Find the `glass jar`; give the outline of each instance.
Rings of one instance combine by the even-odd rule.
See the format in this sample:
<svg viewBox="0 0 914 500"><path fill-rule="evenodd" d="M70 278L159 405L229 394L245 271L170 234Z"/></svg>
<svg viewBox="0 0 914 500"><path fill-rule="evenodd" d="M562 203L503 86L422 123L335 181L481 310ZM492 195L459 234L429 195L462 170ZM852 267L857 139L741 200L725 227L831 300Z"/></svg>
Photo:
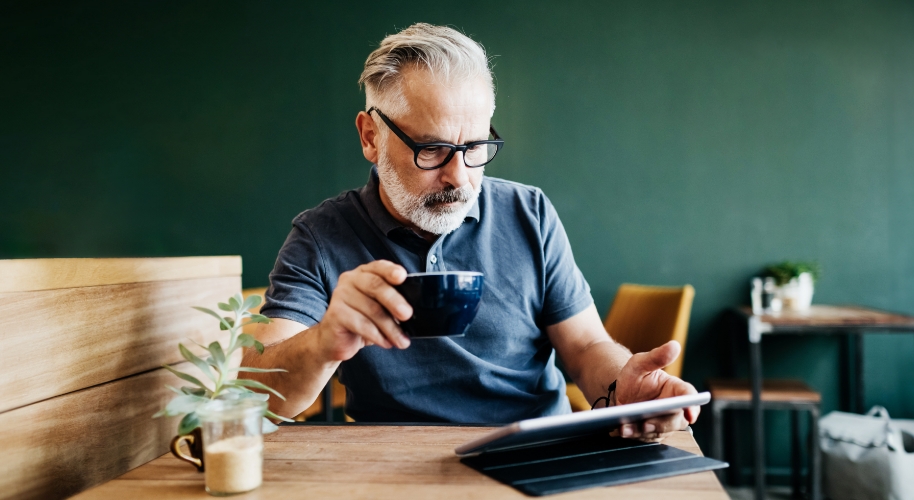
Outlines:
<svg viewBox="0 0 914 500"><path fill-rule="evenodd" d="M262 482L263 452L262 420L268 404L264 401L253 398L216 400L206 404L196 411L201 422L204 447L205 481L206 491L213 496L226 496L250 491L260 486Z"/></svg>

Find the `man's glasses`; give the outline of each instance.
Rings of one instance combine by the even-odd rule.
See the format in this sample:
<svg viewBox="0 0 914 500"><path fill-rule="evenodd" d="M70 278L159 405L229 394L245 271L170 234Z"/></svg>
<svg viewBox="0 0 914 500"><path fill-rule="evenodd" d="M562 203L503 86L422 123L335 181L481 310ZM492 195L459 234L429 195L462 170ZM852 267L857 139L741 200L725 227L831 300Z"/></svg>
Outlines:
<svg viewBox="0 0 914 500"><path fill-rule="evenodd" d="M376 112L381 119L414 153L414 161L417 167L424 170L432 170L440 168L449 162L458 150L463 152L465 166L472 168L481 167L492 160L504 143L491 125L490 132L492 140L475 141L460 145L439 142L431 143L416 143L393 123L388 117L375 107L371 107L367 113Z"/></svg>

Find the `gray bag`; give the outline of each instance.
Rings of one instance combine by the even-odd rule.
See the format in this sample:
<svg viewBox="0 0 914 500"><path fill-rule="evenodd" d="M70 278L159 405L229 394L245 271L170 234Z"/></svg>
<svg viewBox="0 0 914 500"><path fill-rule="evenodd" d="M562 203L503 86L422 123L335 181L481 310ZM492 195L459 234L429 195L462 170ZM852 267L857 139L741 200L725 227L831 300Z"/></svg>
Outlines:
<svg viewBox="0 0 914 500"><path fill-rule="evenodd" d="M819 424L825 487L825 493L833 500L889 499L894 500L914 500L914 420L891 420L888 413L882 406L874 406L866 415L838 412L832 412L820 419Z"/></svg>

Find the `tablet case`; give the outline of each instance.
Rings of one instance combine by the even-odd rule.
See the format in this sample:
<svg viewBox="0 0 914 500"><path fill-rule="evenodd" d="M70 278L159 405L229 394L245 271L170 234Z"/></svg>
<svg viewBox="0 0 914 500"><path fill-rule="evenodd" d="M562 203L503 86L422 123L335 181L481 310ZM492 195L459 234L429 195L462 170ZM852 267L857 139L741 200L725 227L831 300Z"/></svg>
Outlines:
<svg viewBox="0 0 914 500"><path fill-rule="evenodd" d="M462 463L498 481L515 488L528 495L540 496L599 486L610 486L729 467L727 463L703 457L661 444L610 437L605 433L565 441L500 451L495 451L461 459Z"/></svg>

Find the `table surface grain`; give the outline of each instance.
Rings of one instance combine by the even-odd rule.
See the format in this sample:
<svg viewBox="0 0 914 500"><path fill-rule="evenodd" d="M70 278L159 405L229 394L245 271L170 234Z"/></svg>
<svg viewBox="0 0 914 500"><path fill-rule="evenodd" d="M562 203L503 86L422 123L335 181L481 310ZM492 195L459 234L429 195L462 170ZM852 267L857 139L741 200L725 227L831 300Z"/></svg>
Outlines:
<svg viewBox="0 0 914 500"><path fill-rule="evenodd" d="M530 498L517 491L483 475L460 463L453 450L458 445L494 430L486 427L423 426L321 425L317 426L285 426L265 438L264 484L257 490L232 497L239 499L316 498L362 498L385 499L436 498L451 499L509 499ZM75 497L79 499L161 499L212 498L204 492L204 476L190 465L167 454ZM596 488L549 496L556 499L579 499L602 498L626 498L675 500L728 498L713 472L697 473L607 488ZM697 454L702 454L689 432L677 432L664 443Z"/></svg>

